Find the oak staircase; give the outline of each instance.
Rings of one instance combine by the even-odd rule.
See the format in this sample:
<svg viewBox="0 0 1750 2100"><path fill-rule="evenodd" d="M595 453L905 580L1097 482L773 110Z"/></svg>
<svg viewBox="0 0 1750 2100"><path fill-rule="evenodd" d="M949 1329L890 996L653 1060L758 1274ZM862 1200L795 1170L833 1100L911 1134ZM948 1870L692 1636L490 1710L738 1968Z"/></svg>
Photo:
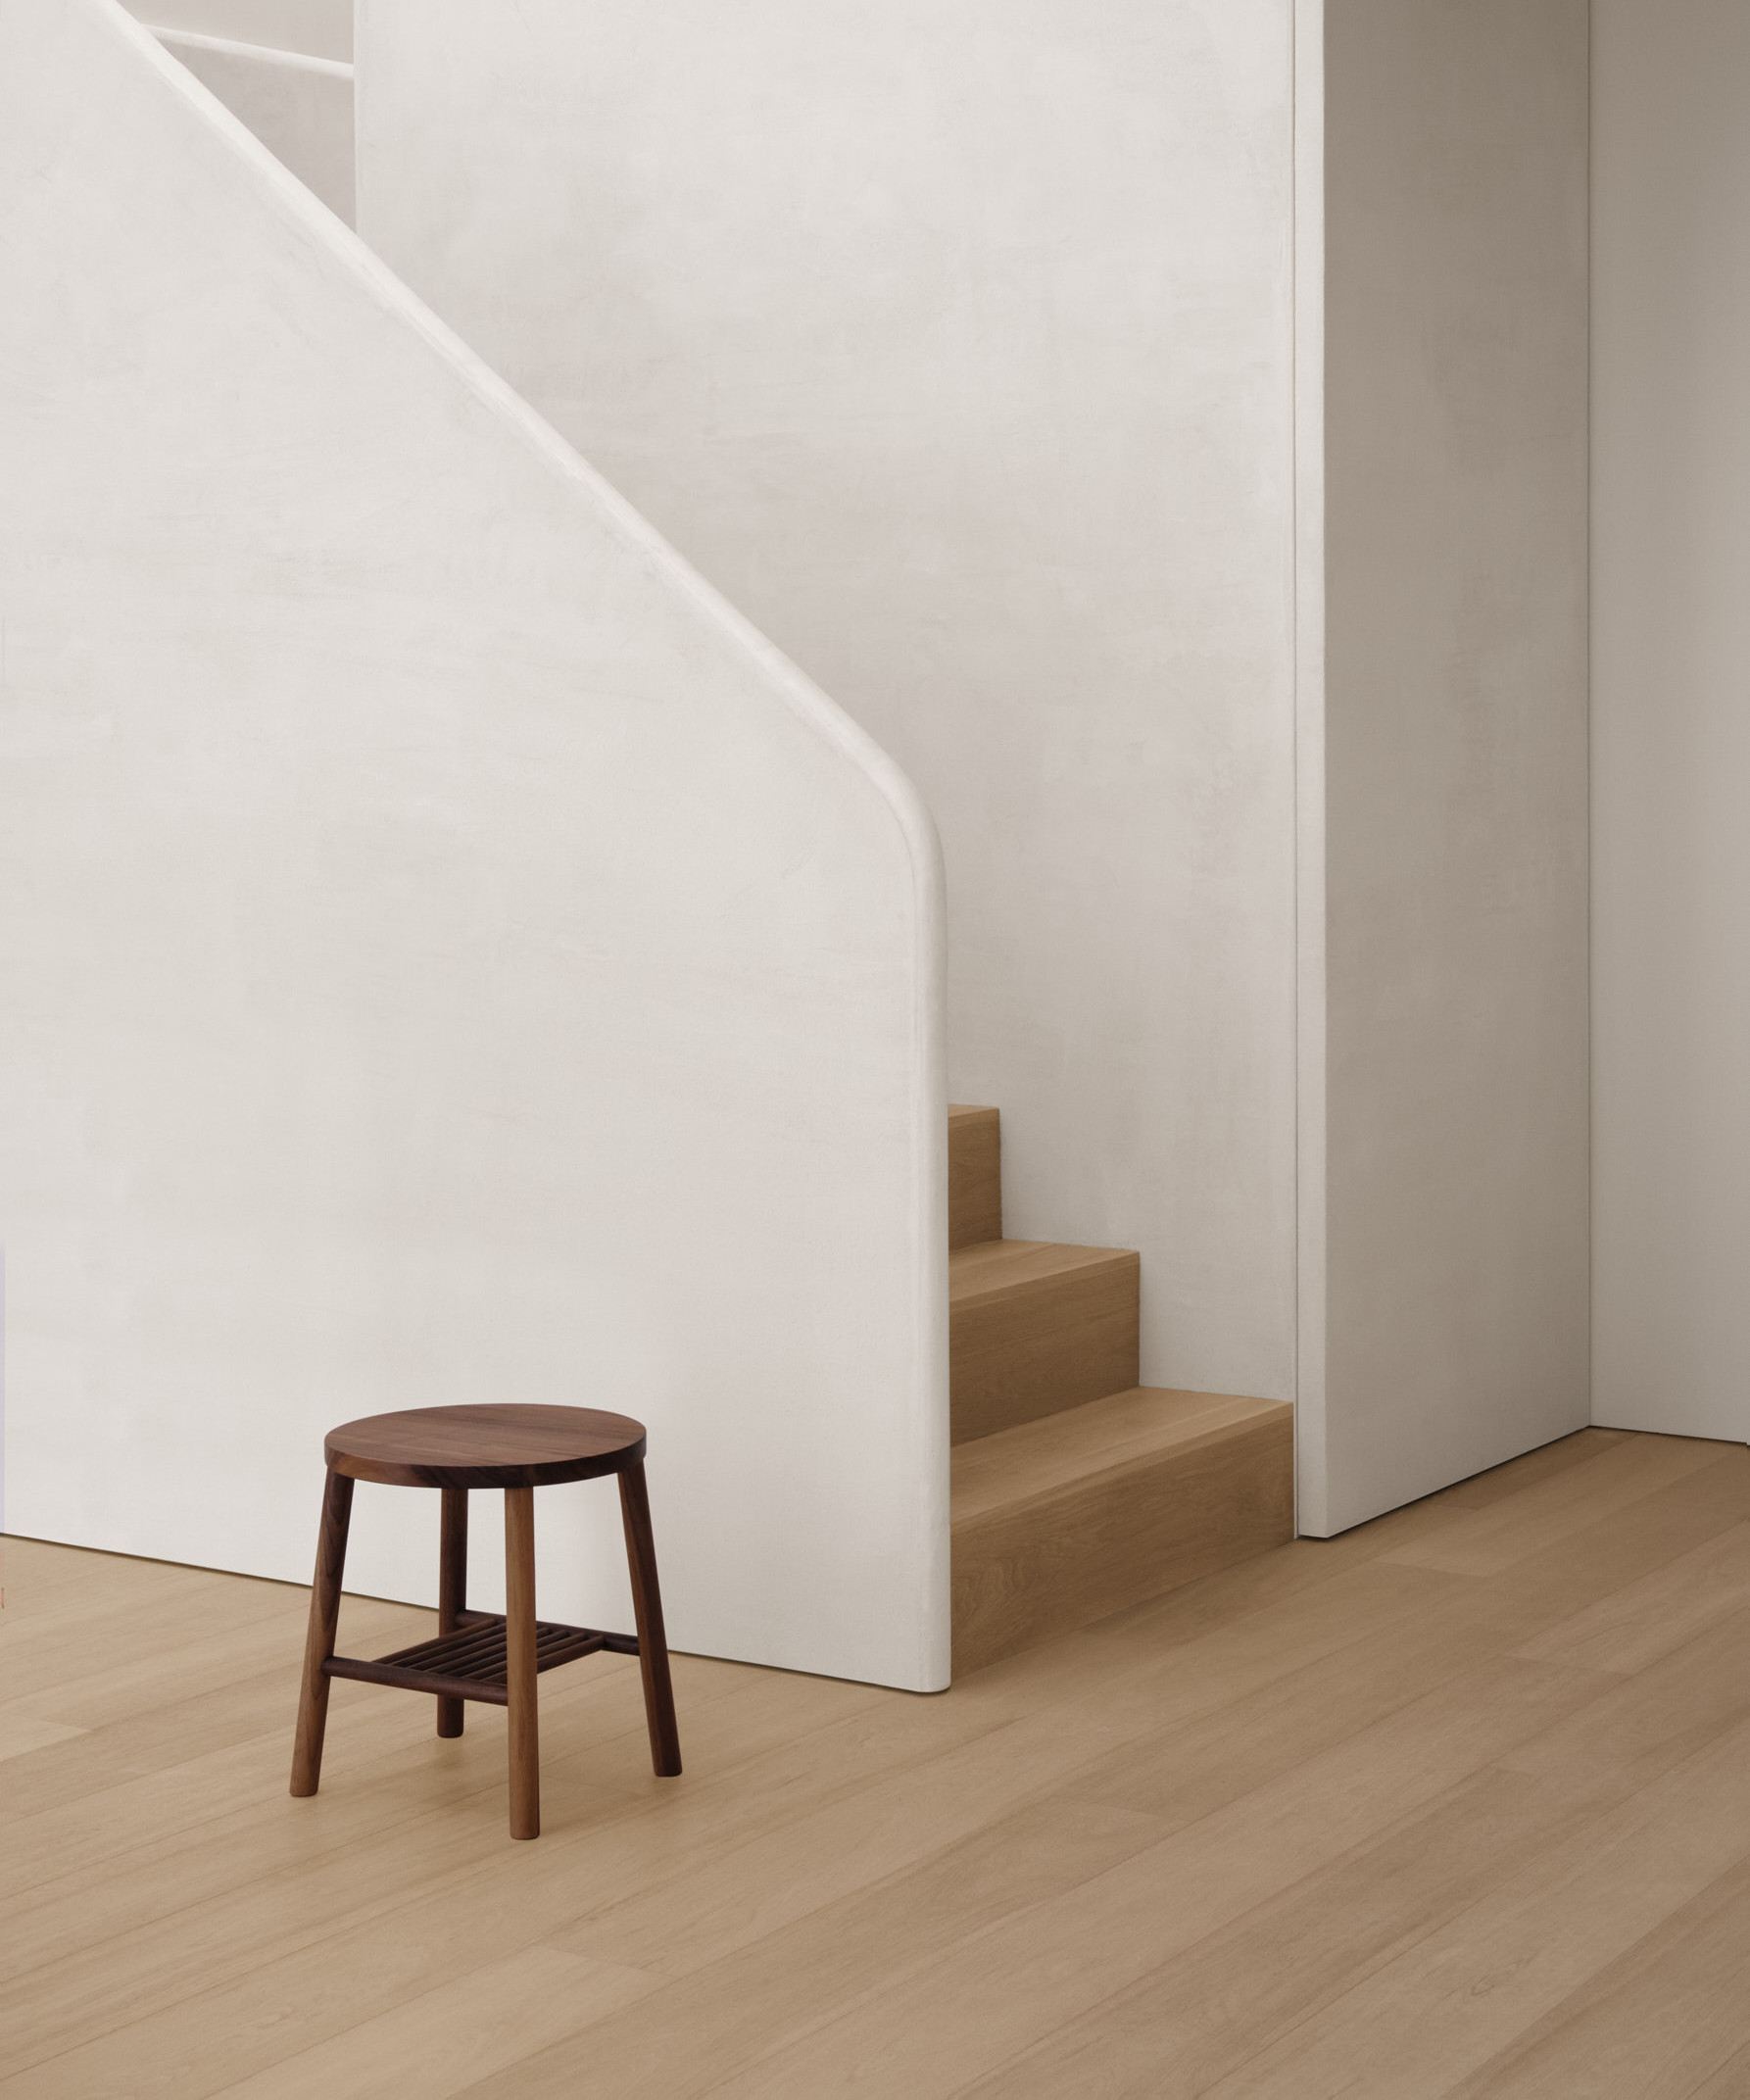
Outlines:
<svg viewBox="0 0 1750 2100"><path fill-rule="evenodd" d="M1139 1255L1122 1250L1006 1240L1001 1237L1000 1126L996 1108L949 1107L950 1365L953 1676L958 1677L1278 1545L1292 1536L1292 1408L1281 1402L1139 1386Z"/></svg>

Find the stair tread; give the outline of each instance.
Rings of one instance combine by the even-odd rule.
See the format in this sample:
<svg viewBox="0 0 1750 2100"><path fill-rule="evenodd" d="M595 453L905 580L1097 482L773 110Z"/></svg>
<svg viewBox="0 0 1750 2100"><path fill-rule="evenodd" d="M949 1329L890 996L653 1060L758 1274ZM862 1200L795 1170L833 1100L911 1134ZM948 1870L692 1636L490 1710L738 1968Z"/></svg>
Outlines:
<svg viewBox="0 0 1750 2100"><path fill-rule="evenodd" d="M1008 1428L956 1446L952 1454L951 1512L953 1523L965 1523L1105 1473L1181 1450L1204 1439L1244 1432L1266 1418L1292 1414L1288 1403L1243 1396L1138 1387Z"/></svg>
<svg viewBox="0 0 1750 2100"><path fill-rule="evenodd" d="M1103 1264L1136 1263L1140 1257L1132 1250L1004 1239L981 1242L954 1249L949 1256L949 1305L976 1299L994 1298L1008 1291Z"/></svg>

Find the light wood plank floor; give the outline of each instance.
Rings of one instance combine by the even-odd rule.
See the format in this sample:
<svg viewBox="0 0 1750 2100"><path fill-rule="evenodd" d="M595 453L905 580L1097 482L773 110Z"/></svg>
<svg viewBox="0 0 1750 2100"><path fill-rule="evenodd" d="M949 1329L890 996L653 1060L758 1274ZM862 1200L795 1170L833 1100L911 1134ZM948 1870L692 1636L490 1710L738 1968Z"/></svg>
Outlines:
<svg viewBox="0 0 1750 2100"><path fill-rule="evenodd" d="M545 1835L517 1845L505 1834L503 1714L472 1706L462 1741L438 1741L429 1700L337 1683L321 1795L293 1802L285 1789L306 1594L287 1587L9 1539L0 1646L0 2087L7 2100L199 2100L219 2093L302 2100L889 2096L1219 2096L1219 2100L1722 2100L1750 2090L1750 1452L1743 1447L1590 1430L1332 1542L1304 1541L991 1670L940 1699L678 1658L685 1779L650 1779L635 1664L600 1658L542 1680ZM349 1597L342 1645L371 1653L419 1636L428 1615Z"/></svg>

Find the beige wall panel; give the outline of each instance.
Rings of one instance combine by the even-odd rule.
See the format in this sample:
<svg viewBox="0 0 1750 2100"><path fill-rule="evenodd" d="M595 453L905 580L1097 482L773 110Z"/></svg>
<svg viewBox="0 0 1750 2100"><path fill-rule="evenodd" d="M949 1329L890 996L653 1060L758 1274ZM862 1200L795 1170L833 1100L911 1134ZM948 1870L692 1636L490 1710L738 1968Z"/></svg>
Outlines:
<svg viewBox="0 0 1750 2100"><path fill-rule="evenodd" d="M1581 0L1331 0L1325 17L1325 1043L1324 1337L1316 1460L1303 1475L1302 1526L1335 1531L1572 1430L1588 1419L1587 1306L1586 633L1587 8Z"/></svg>
<svg viewBox="0 0 1750 2100"><path fill-rule="evenodd" d="M1595 1116L1594 1344L1596 1420L1621 1427L1742 1440L1750 1431L1750 12L1740 0L1594 0L1593 714Z"/></svg>

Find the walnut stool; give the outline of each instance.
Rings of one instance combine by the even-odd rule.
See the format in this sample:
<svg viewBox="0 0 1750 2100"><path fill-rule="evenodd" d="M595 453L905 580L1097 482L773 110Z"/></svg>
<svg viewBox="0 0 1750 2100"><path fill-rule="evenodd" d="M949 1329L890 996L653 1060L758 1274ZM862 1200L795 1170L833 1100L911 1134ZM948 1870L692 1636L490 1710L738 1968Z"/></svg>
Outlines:
<svg viewBox="0 0 1750 2100"><path fill-rule="evenodd" d="M465 1699L505 1705L509 1708L510 1828L515 1839L540 1833L536 1674L601 1650L640 1656L654 1768L658 1777L678 1776L681 1765L644 1468L647 1435L641 1423L617 1414L562 1406L483 1404L413 1409L358 1420L333 1430L325 1440L326 1477L290 1789L295 1797L315 1795L318 1784L330 1680L342 1676L436 1695L438 1735L460 1736ZM334 1645L354 1481L441 1490L439 1629L436 1637L372 1662L334 1654ZM533 1515L535 1487L617 1474L637 1626L636 1636L536 1621ZM464 1602L469 1490L505 1490L507 1614L468 1611Z"/></svg>

